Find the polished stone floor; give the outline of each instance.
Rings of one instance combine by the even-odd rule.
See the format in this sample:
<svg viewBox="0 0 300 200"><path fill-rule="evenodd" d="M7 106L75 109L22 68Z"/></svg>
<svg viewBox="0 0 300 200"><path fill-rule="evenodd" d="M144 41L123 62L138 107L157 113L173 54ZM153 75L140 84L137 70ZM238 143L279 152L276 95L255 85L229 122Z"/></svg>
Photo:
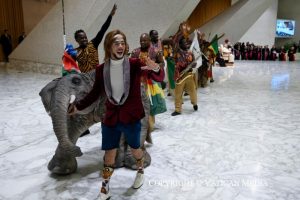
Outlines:
<svg viewBox="0 0 300 200"><path fill-rule="evenodd" d="M138 190L130 189L136 172L126 169L117 169L112 177L111 186L112 199L125 200L133 199L154 200L284 200L300 200L300 62L278 62L239 61L231 68L214 67L215 82L198 90L198 111L194 112L188 98L184 97L183 111L182 115L171 117L174 107L172 97L167 97L168 112L156 116L157 128L153 134L154 144L147 147L152 157L152 165L145 170L146 179L143 187ZM47 165L55 150L57 143L52 127L51 121L44 109L38 94L41 88L56 76L8 70L1 64L0 78L0 200L42 200L72 199L85 200L96 199L100 184L99 171L102 165L101 136L99 123L91 128L91 134L80 139L78 143L84 154L78 158L79 168L75 174L63 177L52 176L47 169Z"/></svg>

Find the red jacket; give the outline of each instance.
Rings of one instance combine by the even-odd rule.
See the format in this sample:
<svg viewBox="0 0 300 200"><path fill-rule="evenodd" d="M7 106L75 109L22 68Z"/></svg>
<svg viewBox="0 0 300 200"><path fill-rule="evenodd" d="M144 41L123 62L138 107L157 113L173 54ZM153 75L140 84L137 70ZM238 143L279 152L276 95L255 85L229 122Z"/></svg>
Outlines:
<svg viewBox="0 0 300 200"><path fill-rule="evenodd" d="M113 126L119 122L126 124L135 122L143 118L145 114L141 98L141 92L140 90L141 86L141 82L140 82L142 74L154 80L159 82L163 81L164 77L164 70L162 69L157 73L151 70L141 70L141 66L144 66L139 59L129 58L130 68L130 87L127 99L125 101L122 105L117 105L108 100L107 99L105 104L106 108L105 114L102 123L108 126ZM92 104L101 95L106 95L104 84L104 79L103 75L104 63L97 66L96 69L95 82L92 89L86 97L76 103L77 110L81 110Z"/></svg>

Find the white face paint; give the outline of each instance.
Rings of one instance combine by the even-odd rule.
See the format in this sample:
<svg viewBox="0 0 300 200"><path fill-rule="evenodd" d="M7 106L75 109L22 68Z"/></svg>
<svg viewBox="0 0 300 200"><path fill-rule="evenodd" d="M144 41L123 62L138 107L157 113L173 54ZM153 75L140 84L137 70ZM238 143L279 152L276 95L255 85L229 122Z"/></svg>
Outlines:
<svg viewBox="0 0 300 200"><path fill-rule="evenodd" d="M125 52L126 46L123 36L120 34L118 34L114 36L114 41L111 48L112 53L111 54L111 59L115 60L119 60L123 58Z"/></svg>

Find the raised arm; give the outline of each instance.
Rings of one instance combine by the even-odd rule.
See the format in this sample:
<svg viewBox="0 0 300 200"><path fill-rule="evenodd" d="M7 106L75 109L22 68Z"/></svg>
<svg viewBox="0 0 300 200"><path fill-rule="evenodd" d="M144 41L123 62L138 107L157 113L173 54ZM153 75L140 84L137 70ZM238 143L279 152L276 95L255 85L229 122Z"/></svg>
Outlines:
<svg viewBox="0 0 300 200"><path fill-rule="evenodd" d="M164 68L162 67L160 67L160 65L149 58L146 58L145 61L146 66L141 67L142 70L148 70L147 73L148 78L150 78L158 82L162 82L164 79L165 74L164 72Z"/></svg>
<svg viewBox="0 0 300 200"><path fill-rule="evenodd" d="M117 5L115 3L111 11L111 12L108 17L104 24L102 26L100 30L97 34L95 38L92 39L92 41L96 49L97 49L103 38L105 33L109 27L111 22L112 18L114 15L117 9Z"/></svg>

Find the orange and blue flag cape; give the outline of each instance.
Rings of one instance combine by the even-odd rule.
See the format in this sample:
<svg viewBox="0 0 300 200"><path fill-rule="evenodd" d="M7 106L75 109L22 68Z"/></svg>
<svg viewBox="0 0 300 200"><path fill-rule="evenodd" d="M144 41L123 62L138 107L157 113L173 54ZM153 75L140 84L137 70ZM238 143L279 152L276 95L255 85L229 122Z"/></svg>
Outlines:
<svg viewBox="0 0 300 200"><path fill-rule="evenodd" d="M62 60L63 61L62 76L64 76L68 74L80 73L80 70L78 66L76 61L65 51L64 50L64 54Z"/></svg>

